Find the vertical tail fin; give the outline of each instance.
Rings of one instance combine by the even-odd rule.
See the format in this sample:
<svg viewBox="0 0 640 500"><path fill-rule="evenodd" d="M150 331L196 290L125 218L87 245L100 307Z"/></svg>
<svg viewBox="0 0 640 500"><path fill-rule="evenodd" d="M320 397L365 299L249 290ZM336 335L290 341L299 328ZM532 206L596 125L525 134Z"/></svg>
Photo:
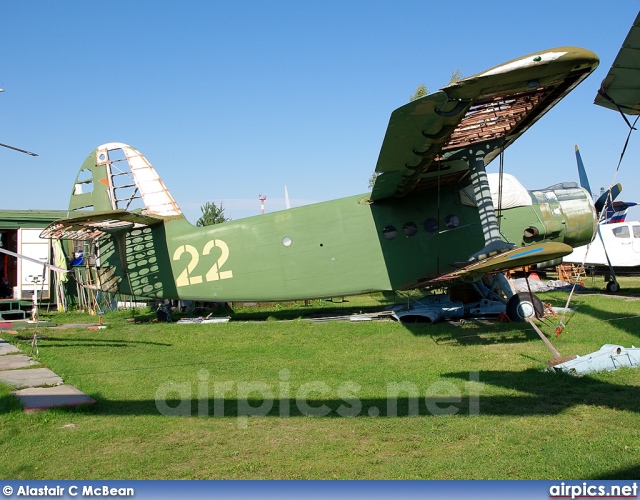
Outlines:
<svg viewBox="0 0 640 500"><path fill-rule="evenodd" d="M183 214L151 164L141 153L131 146L120 143L107 143L96 148L85 160L76 179L70 201L69 211L91 208L95 211L124 210L129 211L140 209L145 215L176 216Z"/></svg>
<svg viewBox="0 0 640 500"><path fill-rule="evenodd" d="M634 202L630 202L614 201L612 205L607 206L606 216L604 222L605 224L623 222L627 219L626 218L627 212L630 207L638 205Z"/></svg>
<svg viewBox="0 0 640 500"><path fill-rule="evenodd" d="M96 148L85 160L75 181L69 204L69 217L54 222L41 233L41 237L77 240L90 250L92 257L87 262L87 272L95 274L96 284L91 286L106 292L117 292L140 297L176 297L177 293L171 272L171 263L168 256L164 223L167 219L184 217L152 165L135 149L122 143L109 143Z"/></svg>

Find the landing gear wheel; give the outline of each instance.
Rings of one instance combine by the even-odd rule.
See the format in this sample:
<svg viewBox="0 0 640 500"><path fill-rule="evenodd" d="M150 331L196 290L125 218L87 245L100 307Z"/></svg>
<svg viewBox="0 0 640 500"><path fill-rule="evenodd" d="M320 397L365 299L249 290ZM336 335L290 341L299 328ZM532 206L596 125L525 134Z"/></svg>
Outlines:
<svg viewBox="0 0 640 500"><path fill-rule="evenodd" d="M544 314L544 306L540 299L536 296L527 292L519 292L511 297L507 302L506 313L510 320L516 322L521 322L531 318L542 318Z"/></svg>
<svg viewBox="0 0 640 500"><path fill-rule="evenodd" d="M619 292L620 288L619 284L615 281L609 281L606 286L607 293L608 292L612 294L615 294Z"/></svg>

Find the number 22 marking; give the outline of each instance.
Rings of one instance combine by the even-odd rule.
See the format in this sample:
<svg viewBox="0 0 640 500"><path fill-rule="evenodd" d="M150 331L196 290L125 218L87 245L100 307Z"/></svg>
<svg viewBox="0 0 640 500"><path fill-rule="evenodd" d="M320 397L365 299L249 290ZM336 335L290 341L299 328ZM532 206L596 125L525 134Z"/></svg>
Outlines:
<svg viewBox="0 0 640 500"><path fill-rule="evenodd" d="M226 243L218 239L207 241L202 250L202 256L209 256L214 247L220 248L221 254L213 264L205 275L205 279L207 282L233 278L232 270L220 271L220 269L226 262L229 256L229 249ZM190 258L185 269L179 275L176 280L176 286L178 287L202 283L202 276L192 274L198 265L200 256L196 248L191 245L186 244L181 246L176 249L173 255L173 261L179 261L185 252L189 254Z"/></svg>
<svg viewBox="0 0 640 500"><path fill-rule="evenodd" d="M229 257L229 250L227 245L224 241L215 239L217 240L212 240L206 243L203 249L203 255L209 255L212 248L217 247L221 250L221 255L206 274L205 277L207 281L213 281L226 279L234 277L231 270L223 271L219 271L219 268L222 267Z"/></svg>

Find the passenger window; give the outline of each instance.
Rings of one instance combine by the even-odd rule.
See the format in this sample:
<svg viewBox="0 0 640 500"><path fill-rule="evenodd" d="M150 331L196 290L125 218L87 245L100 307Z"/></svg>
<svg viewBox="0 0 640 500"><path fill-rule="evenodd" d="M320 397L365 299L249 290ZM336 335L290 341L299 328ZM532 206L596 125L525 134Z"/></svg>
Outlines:
<svg viewBox="0 0 640 500"><path fill-rule="evenodd" d="M385 239L389 240L393 240L397 235L397 231L395 227L390 225L391 226L386 226L383 230L383 235Z"/></svg>
<svg viewBox="0 0 640 500"><path fill-rule="evenodd" d="M454 229L458 227L460 223L459 220L458 215L457 217L455 214L451 214L445 217L445 224L447 228L452 229Z"/></svg>
<svg viewBox="0 0 640 500"><path fill-rule="evenodd" d="M415 223L411 222L408 222L404 224L403 229L405 236L410 237L414 236L417 233L418 229Z"/></svg>
<svg viewBox="0 0 640 500"><path fill-rule="evenodd" d="M633 227L632 225L633 233L633 237L636 238L640 238L640 226L638 226L634 225Z"/></svg>
<svg viewBox="0 0 640 500"><path fill-rule="evenodd" d="M438 223L436 219L432 218L427 218L424 223L424 227L427 232L433 233L437 231L438 229Z"/></svg>
<svg viewBox="0 0 640 500"><path fill-rule="evenodd" d="M613 228L612 232L616 238L630 238L630 232L628 226L618 226L620 227Z"/></svg>

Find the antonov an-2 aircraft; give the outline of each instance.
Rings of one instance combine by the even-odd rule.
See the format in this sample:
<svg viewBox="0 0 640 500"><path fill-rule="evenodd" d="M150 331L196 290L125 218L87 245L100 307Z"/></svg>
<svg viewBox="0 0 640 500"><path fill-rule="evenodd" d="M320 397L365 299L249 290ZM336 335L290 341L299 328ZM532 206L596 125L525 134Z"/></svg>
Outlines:
<svg viewBox="0 0 640 500"><path fill-rule="evenodd" d="M206 227L195 227L188 222L151 164L134 148L117 142L100 146L87 157L75 182L69 206L70 217L54 223L44 231L42 237L90 240L98 244L97 261L101 289L144 297L210 301L273 301L331 297L441 285L458 280L472 281L519 266L559 258L592 240L598 219L588 192L571 182L528 193L514 178L513 188L504 187L499 207L495 206L485 167L585 78L599 65L595 53L577 47L562 47L530 54L453 83L434 93L404 105L392 113L376 166L377 177L371 193L265 214Z"/></svg>

